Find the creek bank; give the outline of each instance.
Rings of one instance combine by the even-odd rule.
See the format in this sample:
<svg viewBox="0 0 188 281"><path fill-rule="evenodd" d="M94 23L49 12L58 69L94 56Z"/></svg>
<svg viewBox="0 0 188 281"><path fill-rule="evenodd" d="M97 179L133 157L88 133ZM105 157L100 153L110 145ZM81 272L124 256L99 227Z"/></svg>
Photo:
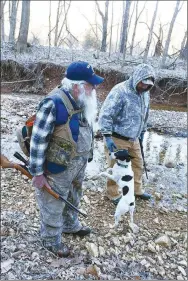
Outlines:
<svg viewBox="0 0 188 281"><path fill-rule="evenodd" d="M90 62L97 74L102 76L106 79L99 87L101 101L103 101L110 90L114 85L128 79L132 73L135 66L142 63L142 57L126 57L123 67L122 65L122 57L114 53L110 59L107 53L100 53L100 58L96 59L95 60L93 52L77 50L72 51L61 48L51 48L51 52L49 57L49 48L42 46L31 46L27 54L21 55L15 53L14 47L9 44L3 44L1 52L2 52L2 62L1 60L2 72L3 92L9 92L22 91L41 94L46 94L60 83L64 75L66 67L73 61L78 60L84 60ZM186 107L187 103L187 96L186 92L187 86L186 62L182 61L177 61L177 69L159 69L159 61L154 58L148 58L148 63L152 65L156 72L156 81L155 85L151 91L151 99L153 104L166 104ZM15 80L27 80L22 83L6 84L5 82L17 81ZM25 82L29 80L30 78L30 82Z"/></svg>

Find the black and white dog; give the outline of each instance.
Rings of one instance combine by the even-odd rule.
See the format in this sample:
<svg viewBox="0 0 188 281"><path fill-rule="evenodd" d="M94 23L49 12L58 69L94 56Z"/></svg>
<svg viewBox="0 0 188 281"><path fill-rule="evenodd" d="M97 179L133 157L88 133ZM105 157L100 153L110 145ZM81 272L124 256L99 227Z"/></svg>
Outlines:
<svg viewBox="0 0 188 281"><path fill-rule="evenodd" d="M134 185L134 174L132 169L131 160L134 157L131 157L127 150L119 150L115 152L112 152L110 155L112 159L116 159L118 161L114 164L113 168L108 168L106 172L99 173L99 177L100 175L105 176L116 182L119 188L119 190L122 194L122 196L117 206L115 213L115 226L116 228L118 224L121 216L128 212L130 213L130 222L133 226L134 225L133 220L133 215L135 207Z"/></svg>

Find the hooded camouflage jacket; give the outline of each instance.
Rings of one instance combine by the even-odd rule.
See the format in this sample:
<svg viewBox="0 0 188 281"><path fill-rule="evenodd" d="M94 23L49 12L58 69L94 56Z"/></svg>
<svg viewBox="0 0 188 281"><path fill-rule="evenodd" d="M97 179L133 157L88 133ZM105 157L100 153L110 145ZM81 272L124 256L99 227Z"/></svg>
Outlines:
<svg viewBox="0 0 188 281"><path fill-rule="evenodd" d="M139 82L147 78L152 77L155 79L154 71L152 67L146 64L140 64L135 70L133 74L127 81L120 83L113 87L103 104L99 116L99 123L100 129L102 134L110 134L110 135L114 132L122 136L128 137L134 139L140 136L141 132L146 130L149 108L149 91L142 93L141 94L137 92L136 87Z"/></svg>

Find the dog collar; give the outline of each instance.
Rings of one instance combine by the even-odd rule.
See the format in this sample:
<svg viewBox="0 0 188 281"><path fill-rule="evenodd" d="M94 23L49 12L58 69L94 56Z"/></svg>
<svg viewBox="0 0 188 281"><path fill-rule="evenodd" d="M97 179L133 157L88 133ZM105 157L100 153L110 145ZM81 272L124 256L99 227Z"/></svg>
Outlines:
<svg viewBox="0 0 188 281"><path fill-rule="evenodd" d="M117 165L125 168L128 168L128 165L124 165L117 162Z"/></svg>

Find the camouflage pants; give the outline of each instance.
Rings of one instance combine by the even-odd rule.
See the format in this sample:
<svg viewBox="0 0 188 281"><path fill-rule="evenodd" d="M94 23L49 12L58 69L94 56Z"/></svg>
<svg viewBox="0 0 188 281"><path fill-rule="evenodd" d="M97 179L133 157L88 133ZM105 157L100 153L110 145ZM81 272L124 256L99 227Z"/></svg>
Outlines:
<svg viewBox="0 0 188 281"><path fill-rule="evenodd" d="M82 226L78 219L78 213L68 207L65 203L60 200L56 199L44 190L36 188L36 196L40 211L41 227L41 237L43 241L46 246L59 244L61 242L61 238L62 232L69 232L73 233L79 231ZM56 174L47 174L47 179L49 183L52 188L75 206L78 207L80 200L82 196L82 184L84 177L85 170L87 163L87 157L77 157L72 160L68 168L64 171L60 173Z"/></svg>

